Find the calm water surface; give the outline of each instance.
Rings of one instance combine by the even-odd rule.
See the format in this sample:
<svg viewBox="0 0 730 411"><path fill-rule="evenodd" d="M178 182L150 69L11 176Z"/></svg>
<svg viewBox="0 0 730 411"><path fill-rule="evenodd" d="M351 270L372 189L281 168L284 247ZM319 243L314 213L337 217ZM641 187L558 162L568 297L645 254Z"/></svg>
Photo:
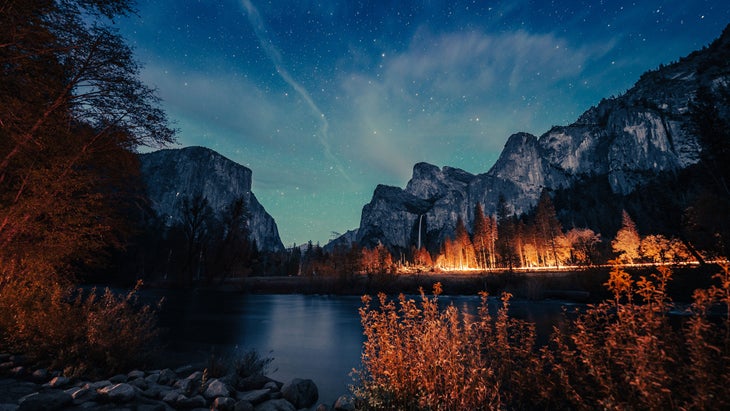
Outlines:
<svg viewBox="0 0 730 411"><path fill-rule="evenodd" d="M226 355L236 348L254 349L263 355L275 358L269 369L269 376L286 383L293 378L312 378L318 386L321 402L330 404L340 395L348 392L348 384L352 384L351 370L359 366L363 338L358 309L361 305L360 298L351 296L285 295L253 295L207 290L165 291L165 301L160 317L160 325L167 329L168 345L165 352L171 360L180 363L203 361L213 352ZM555 301L517 301L512 302L510 315L535 322L539 336L548 336L553 326L561 322L563 303ZM479 297L441 297L442 303L452 302L462 309L474 310L479 302ZM159 291L147 291L145 297L160 298ZM496 299L490 300L490 306L498 304Z"/></svg>

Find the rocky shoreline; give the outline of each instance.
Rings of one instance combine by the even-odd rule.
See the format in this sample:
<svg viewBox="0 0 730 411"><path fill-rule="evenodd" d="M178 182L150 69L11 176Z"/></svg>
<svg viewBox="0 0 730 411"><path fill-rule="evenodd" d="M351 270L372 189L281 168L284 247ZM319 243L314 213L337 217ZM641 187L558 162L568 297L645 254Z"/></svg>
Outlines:
<svg viewBox="0 0 730 411"><path fill-rule="evenodd" d="M168 368L148 371L134 370L126 374L118 374L104 380L92 381L68 378L56 371L30 367L21 355L0 354L0 411L51 411L62 410L85 411L157 411L180 410L261 411L290 411L305 410L328 411L352 411L356 409L353 399L344 394L331 405L318 403L318 388L312 380L296 378L286 384L259 374L243 377L233 373L217 378L209 378L206 370L187 365L173 370Z"/></svg>

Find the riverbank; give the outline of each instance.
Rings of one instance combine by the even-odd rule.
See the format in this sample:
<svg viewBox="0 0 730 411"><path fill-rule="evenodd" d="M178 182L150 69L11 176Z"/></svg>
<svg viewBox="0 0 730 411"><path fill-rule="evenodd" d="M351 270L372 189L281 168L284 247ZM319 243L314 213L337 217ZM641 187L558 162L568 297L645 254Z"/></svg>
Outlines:
<svg viewBox="0 0 730 411"><path fill-rule="evenodd" d="M308 276L273 276L257 275L240 278L231 278L214 282L200 282L192 285L197 288L210 288L256 294L300 294L347 295L358 296L383 292L390 295L403 294L418 294L420 288L430 293L435 283L441 283L444 295L476 295L484 290L492 296L509 291L514 297L530 300L555 299L586 303L595 303L611 297L605 286L611 268L607 266L568 270L529 270L478 272L474 271L458 272L429 272L402 274L351 274L332 277ZM675 301L684 302L691 301L693 289L708 287L712 282L711 277L719 268L714 265L701 266L673 266L673 279L668 293ZM641 276L648 277L657 272L656 266L623 267L637 281ZM164 282L148 282L147 286L153 288L177 288L176 284Z"/></svg>
<svg viewBox="0 0 730 411"><path fill-rule="evenodd" d="M332 405L318 403L318 388L312 380L296 378L285 384L260 374L242 375L232 371L214 378L210 369L186 365L173 370L169 368L149 371L133 370L128 373L111 376L107 379L92 381L68 378L58 372L30 366L22 356L0 354L0 411L53 411L57 410L90 411L130 410L149 411L183 410L198 409L230 411L291 411L303 409L327 410L348 411L356 409L349 396L341 396Z"/></svg>

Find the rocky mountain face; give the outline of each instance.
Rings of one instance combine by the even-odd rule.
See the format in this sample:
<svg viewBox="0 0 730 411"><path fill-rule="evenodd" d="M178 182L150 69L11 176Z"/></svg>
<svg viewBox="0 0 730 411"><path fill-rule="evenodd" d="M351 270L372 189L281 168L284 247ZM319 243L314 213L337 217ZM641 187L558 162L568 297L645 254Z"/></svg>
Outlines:
<svg viewBox="0 0 730 411"><path fill-rule="evenodd" d="M539 137L526 133L518 133L509 137L498 160L486 173L475 175L450 167L439 168L430 164L420 163L414 166L412 177L405 188L377 186L370 203L364 206L356 240L363 246L372 246L380 242L394 249L407 249L417 244L419 233L427 238L432 246L453 233L457 218L461 215L470 227L475 205L480 202L487 214L495 214L500 196L504 198L509 209L516 214L526 213L534 207L542 190L569 190L581 181L606 181L612 195L625 196L634 192L656 176L677 172L698 162L703 148L698 136L691 131L690 105L701 87L716 93L730 85L730 31L729 25L721 37L709 46L672 64L644 74L635 85L622 96L603 100L580 116L573 124L553 128ZM728 114L730 107L718 107L719 112Z"/></svg>
<svg viewBox="0 0 730 411"><path fill-rule="evenodd" d="M280 251L284 249L276 223L259 202L251 191L252 177L251 170L228 159L214 151L203 147L189 147L180 149L167 149L140 155L141 172L151 207L168 227L181 221L183 209L182 202L184 198L192 199L196 195L206 199L215 216L220 218L225 211L236 199L243 198L249 213L248 225L251 240L255 240L260 251Z"/></svg>

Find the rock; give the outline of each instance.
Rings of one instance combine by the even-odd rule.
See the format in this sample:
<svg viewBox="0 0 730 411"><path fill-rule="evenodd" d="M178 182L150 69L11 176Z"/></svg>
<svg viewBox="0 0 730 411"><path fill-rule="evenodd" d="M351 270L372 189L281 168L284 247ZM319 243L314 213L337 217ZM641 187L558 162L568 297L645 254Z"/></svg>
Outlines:
<svg viewBox="0 0 730 411"><path fill-rule="evenodd" d="M162 391L161 387L157 385L154 385L149 387L141 392L141 395L147 398L154 399L161 399L163 395L162 396Z"/></svg>
<svg viewBox="0 0 730 411"><path fill-rule="evenodd" d="M209 382L207 387L203 395L207 398L212 399L219 397L229 397L231 393L229 388L221 380L214 379Z"/></svg>
<svg viewBox="0 0 730 411"><path fill-rule="evenodd" d="M188 398L183 395L175 401L175 406L179 408L184 408L188 409L197 408L202 408L206 407L207 403L204 397L200 395L195 396L190 398Z"/></svg>
<svg viewBox="0 0 730 411"><path fill-rule="evenodd" d="M236 398L241 401L249 402L253 404L257 404L270 399L270 389L262 389L256 390L236 393Z"/></svg>
<svg viewBox="0 0 730 411"><path fill-rule="evenodd" d="M34 381L41 382L47 381L50 375L47 369L43 368L42 368L35 370L31 375Z"/></svg>
<svg viewBox="0 0 730 411"><path fill-rule="evenodd" d="M282 391L283 397L297 408L308 408L315 404L318 398L318 390L316 384L310 379L302 379L296 378L289 383L283 386Z"/></svg>
<svg viewBox="0 0 730 411"><path fill-rule="evenodd" d="M247 391L260 389L264 387L264 385L271 381L275 381L270 378L260 374L256 374L238 380L237 388L242 391Z"/></svg>
<svg viewBox="0 0 730 411"><path fill-rule="evenodd" d="M296 411L296 408L291 403L284 399L277 399L275 400L270 400L260 404L254 407L254 411Z"/></svg>
<svg viewBox="0 0 730 411"><path fill-rule="evenodd" d="M253 411L255 406L251 403L247 401L238 401L235 405L234 411Z"/></svg>
<svg viewBox="0 0 730 411"><path fill-rule="evenodd" d="M110 378L109 377L109 381L114 384L122 383L126 383L128 380L128 376L124 374L118 374L114 376Z"/></svg>
<svg viewBox="0 0 730 411"><path fill-rule="evenodd" d="M192 373L187 377L185 378L187 379L200 382L201 380L202 382L203 372L199 371L196 371Z"/></svg>
<svg viewBox="0 0 730 411"><path fill-rule="evenodd" d="M10 373L15 376L23 376L28 373L26 367L22 366L16 366L10 370ZM13 365L16 363L12 363Z"/></svg>
<svg viewBox="0 0 730 411"><path fill-rule="evenodd" d="M346 395L341 395L335 402L333 407L335 411L354 411L355 409L354 399L350 396Z"/></svg>
<svg viewBox="0 0 730 411"><path fill-rule="evenodd" d="M235 411L236 402L233 398L229 397L217 397L214 401L212 405L212 409L222 411Z"/></svg>
<svg viewBox="0 0 730 411"><path fill-rule="evenodd" d="M128 402L134 399L136 395L136 390L131 385L124 383L120 383L115 385L105 387L99 390L99 394L107 398L112 402L121 403Z"/></svg>
<svg viewBox="0 0 730 411"><path fill-rule="evenodd" d="M153 373L155 374L151 374L145 377L145 381L150 384L158 384L159 376L160 378L160 373Z"/></svg>
<svg viewBox="0 0 730 411"><path fill-rule="evenodd" d="M6 353L0 353L0 363L2 363L10 361L11 355L12 354Z"/></svg>
<svg viewBox="0 0 730 411"><path fill-rule="evenodd" d="M16 404L6 404L0 403L0 411L17 411L17 410L19 406Z"/></svg>
<svg viewBox="0 0 730 411"><path fill-rule="evenodd" d="M71 395L61 390L57 390L48 390L41 393L32 394L23 398L19 404L18 411L51 411L58 410L69 404L73 401Z"/></svg>
<svg viewBox="0 0 730 411"><path fill-rule="evenodd" d="M172 385L178 378L177 374L175 372L168 368L161 371L158 378L158 383L162 385Z"/></svg>
<svg viewBox="0 0 730 411"><path fill-rule="evenodd" d="M107 380L100 380L102 381L93 382L85 384L84 387L90 390L98 390L105 387L112 385L111 381Z"/></svg>
<svg viewBox="0 0 730 411"><path fill-rule="evenodd" d="M4 371L2 372L9 370L14 367L14 364L11 362L7 361L5 362L1 362L0 365L0 371Z"/></svg>
<svg viewBox="0 0 730 411"><path fill-rule="evenodd" d="M0 403L8 403L17 405L20 399L34 393L38 392L40 388L38 384L26 381L20 381L8 378L9 379L0 379Z"/></svg>
<svg viewBox="0 0 730 411"><path fill-rule="evenodd" d="M165 411L166 409L165 405L161 403L158 403L154 404L141 404L137 406L137 411Z"/></svg>
<svg viewBox="0 0 730 411"><path fill-rule="evenodd" d="M67 393L75 400L76 400L88 393L91 392L88 388L82 387L73 387L66 390L64 391Z"/></svg>
<svg viewBox="0 0 730 411"><path fill-rule="evenodd" d="M140 370L133 370L128 373L127 376L129 380L133 380L139 378L144 378L145 376L145 372Z"/></svg>
<svg viewBox="0 0 730 411"><path fill-rule="evenodd" d="M277 391L275 392L271 392L269 396L269 399L279 399L284 398L282 393L281 391Z"/></svg>
<svg viewBox="0 0 730 411"><path fill-rule="evenodd" d="M162 396L162 401L163 401L169 404L173 404L177 402L178 398L179 398L184 395L179 392L179 391L172 390L167 392Z"/></svg>
<svg viewBox="0 0 730 411"><path fill-rule="evenodd" d="M276 392L280 391L281 387L274 381L269 381L262 387L271 390L272 392Z"/></svg>
<svg viewBox="0 0 730 411"><path fill-rule="evenodd" d="M47 386L53 388L62 388L70 384L70 379L66 377L61 376L57 376L52 379L48 382Z"/></svg>
<svg viewBox="0 0 730 411"><path fill-rule="evenodd" d="M182 379L177 381L176 381L173 387L180 390L180 391L186 395L189 395L193 393L193 388L194 390L195 383L193 380L187 379Z"/></svg>
<svg viewBox="0 0 730 411"><path fill-rule="evenodd" d="M330 411L330 407L328 405L324 404L320 404L316 407L315 411Z"/></svg>
<svg viewBox="0 0 730 411"><path fill-rule="evenodd" d="M129 384L142 390L146 390L149 386L148 382L143 378L139 377L128 382Z"/></svg>

